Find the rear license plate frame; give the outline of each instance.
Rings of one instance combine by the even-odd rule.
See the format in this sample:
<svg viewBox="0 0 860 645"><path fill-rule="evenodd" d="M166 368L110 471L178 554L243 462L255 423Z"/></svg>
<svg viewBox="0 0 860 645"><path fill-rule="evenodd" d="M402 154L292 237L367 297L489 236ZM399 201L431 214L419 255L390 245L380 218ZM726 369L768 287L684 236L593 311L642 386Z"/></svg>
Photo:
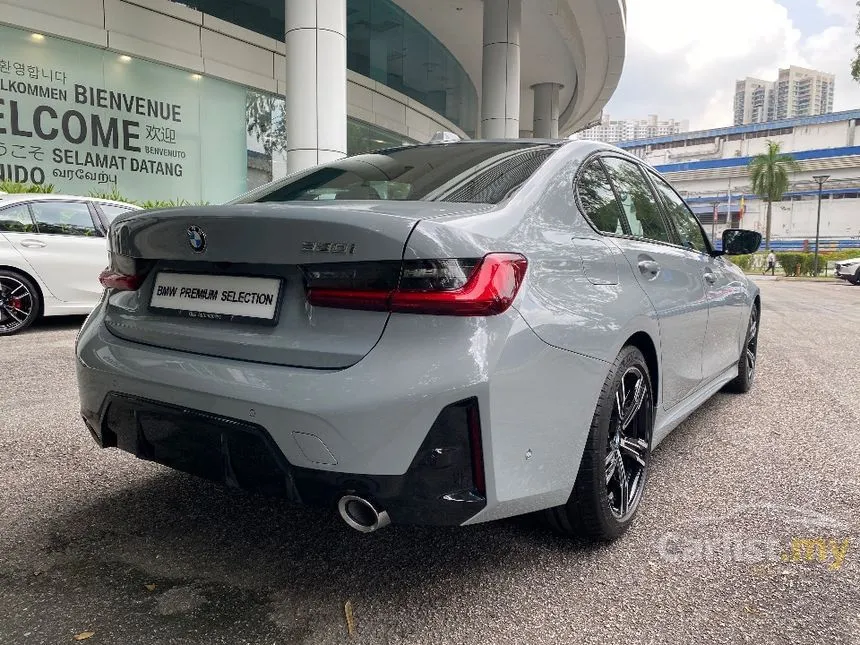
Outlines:
<svg viewBox="0 0 860 645"><path fill-rule="evenodd" d="M224 273L212 274L198 273L186 271L160 270L154 275L152 291L149 295L147 308L151 312L172 317L187 318L197 320L209 320L217 322L240 323L271 327L277 326L279 321L282 307L284 290L284 278L280 276L244 274L230 274ZM206 312L190 309L182 309L153 305L152 301L155 294L156 286L161 275L190 276L196 276L216 278L241 278L275 280L278 286L274 304L274 311L271 318L264 318L256 316L245 316L237 314Z"/></svg>

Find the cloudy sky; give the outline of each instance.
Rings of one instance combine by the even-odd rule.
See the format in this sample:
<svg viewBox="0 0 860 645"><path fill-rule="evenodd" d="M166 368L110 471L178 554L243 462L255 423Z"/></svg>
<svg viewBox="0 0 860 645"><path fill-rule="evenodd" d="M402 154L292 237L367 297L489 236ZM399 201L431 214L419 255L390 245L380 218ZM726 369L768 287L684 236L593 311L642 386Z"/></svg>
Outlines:
<svg viewBox="0 0 860 645"><path fill-rule="evenodd" d="M835 110L860 108L860 86L850 78L849 67L853 54L857 13L856 0L628 0L628 43L627 58L620 86L605 111L613 118L639 118L656 113L662 118L690 119L691 130L731 125L734 81L747 75L775 81L778 68L792 64L809 67L836 74Z"/></svg>

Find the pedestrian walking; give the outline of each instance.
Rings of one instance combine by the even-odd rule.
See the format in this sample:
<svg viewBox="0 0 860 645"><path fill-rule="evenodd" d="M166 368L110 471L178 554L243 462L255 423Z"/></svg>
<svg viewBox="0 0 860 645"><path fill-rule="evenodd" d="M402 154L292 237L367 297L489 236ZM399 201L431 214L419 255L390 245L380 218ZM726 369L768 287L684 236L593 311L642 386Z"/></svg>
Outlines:
<svg viewBox="0 0 860 645"><path fill-rule="evenodd" d="M767 267L763 273L763 275L770 271L772 275L775 275L776 256L771 249L768 254L766 259Z"/></svg>

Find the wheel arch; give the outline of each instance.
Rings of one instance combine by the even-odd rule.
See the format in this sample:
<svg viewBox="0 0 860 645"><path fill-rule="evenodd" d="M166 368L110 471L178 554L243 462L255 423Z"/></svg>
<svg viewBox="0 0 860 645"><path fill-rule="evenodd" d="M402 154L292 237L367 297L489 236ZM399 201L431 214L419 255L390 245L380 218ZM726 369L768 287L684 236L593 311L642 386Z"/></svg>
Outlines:
<svg viewBox="0 0 860 645"><path fill-rule="evenodd" d="M633 346L639 349L644 356L646 361L652 386L652 394L655 407L658 405L660 386L660 377L659 360L656 346L650 335L644 331L638 331L630 336L622 346Z"/></svg>
<svg viewBox="0 0 860 645"><path fill-rule="evenodd" d="M34 286L39 297L39 308L37 318L40 318L44 316L45 304L45 296L38 279L31 273L16 266L0 264L0 269L21 275L28 279Z"/></svg>

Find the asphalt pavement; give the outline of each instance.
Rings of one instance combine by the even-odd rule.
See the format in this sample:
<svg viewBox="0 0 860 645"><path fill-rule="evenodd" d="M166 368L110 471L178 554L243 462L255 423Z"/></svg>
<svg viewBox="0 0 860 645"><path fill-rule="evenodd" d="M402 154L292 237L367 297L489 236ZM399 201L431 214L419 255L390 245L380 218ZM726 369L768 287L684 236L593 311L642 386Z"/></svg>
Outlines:
<svg viewBox="0 0 860 645"><path fill-rule="evenodd" d="M763 308L758 381L749 395L718 394L666 439L655 453L648 487L637 522L619 542L596 546L562 539L531 516L466 528L435 529L393 526L367 536L351 531L332 513L297 508L281 501L232 492L114 450L98 450L79 419L72 346L80 319L47 321L21 336L0 338L0 640L4 643L109 643L113 644L474 643L781 643L860 644L860 289L845 284L762 281ZM344 606L351 604L354 634L349 636Z"/></svg>

